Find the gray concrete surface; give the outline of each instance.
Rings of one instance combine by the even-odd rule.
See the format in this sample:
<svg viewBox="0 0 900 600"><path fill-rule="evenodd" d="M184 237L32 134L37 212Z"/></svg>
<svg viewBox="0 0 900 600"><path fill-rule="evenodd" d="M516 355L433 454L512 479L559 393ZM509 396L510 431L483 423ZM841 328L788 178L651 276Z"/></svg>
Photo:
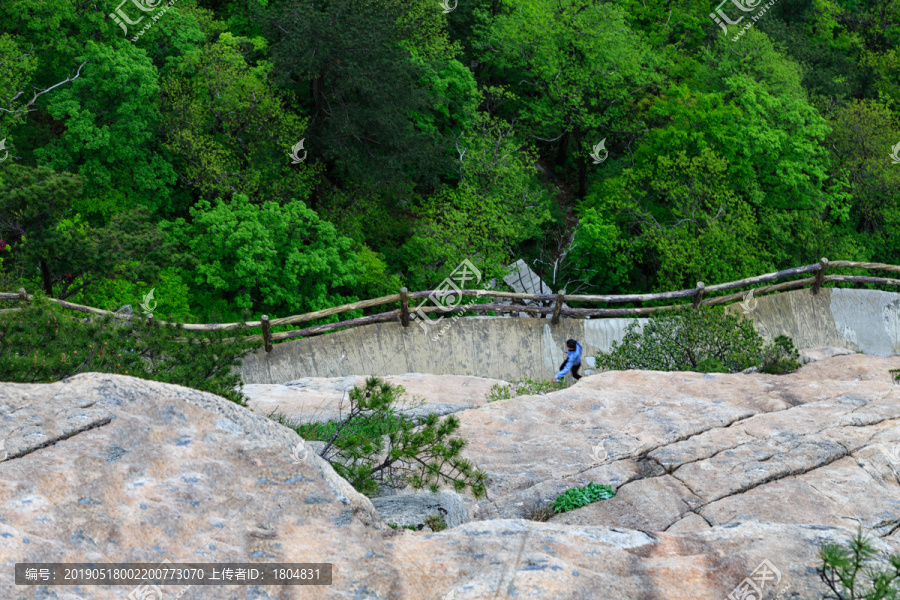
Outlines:
<svg viewBox="0 0 900 600"><path fill-rule="evenodd" d="M757 330L767 339L783 334L792 338L798 349L831 346L878 356L892 356L900 354L900 294L873 290L839 289L824 288L818 295L814 295L808 290L800 290L759 298L757 307L749 313ZM743 312L740 304L729 305L729 310Z"/></svg>
<svg viewBox="0 0 900 600"><path fill-rule="evenodd" d="M508 380L523 378L546 378L554 374L562 361L564 341L570 337L582 341L586 358L610 349L613 341L621 340L630 319L563 319L554 327L546 319L482 317L469 317L445 322L449 327L437 341L419 327L404 328L397 322L374 324L315 337L277 344L269 355L260 349L244 358L241 368L245 383L282 383L304 377L337 377L353 375L420 373L470 375ZM746 315L765 338L770 339L781 334L790 335L798 349L836 347L881 356L900 355L900 294L877 291L824 288L817 296L806 289L758 298L747 304L754 309ZM728 306L728 310L744 314L740 303ZM583 367L589 373L590 364Z"/></svg>

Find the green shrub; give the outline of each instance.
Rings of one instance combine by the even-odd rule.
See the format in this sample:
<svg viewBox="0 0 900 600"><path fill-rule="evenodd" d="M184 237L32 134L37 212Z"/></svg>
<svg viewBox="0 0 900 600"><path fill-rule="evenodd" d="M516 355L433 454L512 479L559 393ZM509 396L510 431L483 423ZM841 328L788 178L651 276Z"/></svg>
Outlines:
<svg viewBox="0 0 900 600"><path fill-rule="evenodd" d="M894 600L900 597L900 554L893 554L880 561L870 539L859 529L853 538L844 546L836 544L825 544L820 551L820 557L823 562L822 566L817 568L817 573L830 591L823 596L823 600Z"/></svg>
<svg viewBox="0 0 900 600"><path fill-rule="evenodd" d="M727 373L728 369L718 358L712 357L701 360L697 362L696 371L703 373Z"/></svg>
<svg viewBox="0 0 900 600"><path fill-rule="evenodd" d="M597 356L597 367L610 370L636 369L666 371L725 372L738 372L753 366L762 367L766 358L770 357L771 368L787 369L790 359L784 345L777 343L765 349L763 339L755 329L752 322L737 315L726 313L723 308L703 306L696 310L689 309L656 313L649 318L642 331L638 331L639 323L635 320L627 326L622 342L613 342L611 352Z"/></svg>
<svg viewBox="0 0 900 600"><path fill-rule="evenodd" d="M28 383L55 382L83 372L115 373L180 385L220 395L242 405L246 403L238 389L242 382L240 374L232 371L240 362L240 357L248 351L248 343L241 338L245 328L225 331L213 330L200 332L186 331L174 325L151 324L142 316L134 315L128 320L108 316L75 317L79 313L63 310L40 294L35 294L35 298L20 310L0 314L0 381Z"/></svg>
<svg viewBox="0 0 900 600"><path fill-rule="evenodd" d="M420 530L416 527L411 525L403 525L401 526L395 523L387 523L388 526L395 530L402 528L403 529L407 529L412 531L416 531Z"/></svg>
<svg viewBox="0 0 900 600"><path fill-rule="evenodd" d="M611 487L604 485L589 483L588 485L578 488L573 488L568 490L556 498L553 504L553 511L557 514L573 510L597 501L611 498L615 495Z"/></svg>
<svg viewBox="0 0 900 600"><path fill-rule="evenodd" d="M487 401L491 402L508 399L525 395L533 395L544 394L566 388L565 381L556 382L551 380L535 380L526 378L511 382L507 385L500 384L496 384L492 386L487 396Z"/></svg>
<svg viewBox="0 0 900 600"><path fill-rule="evenodd" d="M449 483L457 493L469 489L477 499L485 495L486 475L460 456L467 442L462 437L452 435L459 429L459 419L452 414L442 419L433 414L416 420L398 414L396 410L403 389L371 376L362 388L356 386L349 392L350 408L347 417L341 421L322 424L298 424L288 422L282 414L272 418L290 427L306 438L327 442L320 455L333 466L338 474L349 481L360 493L375 495L383 484L397 489L410 486L417 490L426 487L437 493L440 483Z"/></svg>
<svg viewBox="0 0 900 600"><path fill-rule="evenodd" d="M447 524L443 516L439 514L434 514L428 516L424 518L424 522L426 526L430 528L434 532L438 532L447 529Z"/></svg>
<svg viewBox="0 0 900 600"><path fill-rule="evenodd" d="M792 372L796 370L800 367L799 358L799 354L790 338L784 335L780 335L775 338L772 344L767 345L764 350L762 363L760 370L765 373L774 374L783 374Z"/></svg>
<svg viewBox="0 0 900 600"><path fill-rule="evenodd" d="M894 370L889 370L889 374L891 375L894 382L900 382L900 369L892 369Z"/></svg>

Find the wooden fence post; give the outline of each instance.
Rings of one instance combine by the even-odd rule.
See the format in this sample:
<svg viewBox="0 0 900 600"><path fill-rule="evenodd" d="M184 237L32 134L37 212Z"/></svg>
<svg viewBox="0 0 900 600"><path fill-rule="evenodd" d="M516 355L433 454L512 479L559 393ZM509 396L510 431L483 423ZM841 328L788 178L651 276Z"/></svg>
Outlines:
<svg viewBox="0 0 900 600"><path fill-rule="evenodd" d="M703 282L698 282L696 292L694 296L693 304L693 308L698 309L702 301L704 293L705 285Z"/></svg>
<svg viewBox="0 0 900 600"><path fill-rule="evenodd" d="M819 293L821 287L824 282L825 273L825 269L828 263L828 259L824 257L820 259L820 265L819 269L816 274L816 279L813 285L812 292L814 295Z"/></svg>
<svg viewBox="0 0 900 600"><path fill-rule="evenodd" d="M557 325L559 321L559 317L561 309L563 302L563 298L565 294L565 290L563 289L558 292L555 306L551 321L551 325Z"/></svg>
<svg viewBox="0 0 900 600"><path fill-rule="evenodd" d="M269 318L267 315L262 315L261 322L262 328L262 332L265 352L269 353L273 351L272 340Z"/></svg>
<svg viewBox="0 0 900 600"><path fill-rule="evenodd" d="M409 326L409 314L408 291L406 287L400 288L401 320L401 324L404 328Z"/></svg>
<svg viewBox="0 0 900 600"><path fill-rule="evenodd" d="M22 302L26 302L27 300L27 294L24 288L21 288L18 290L19 298Z"/></svg>

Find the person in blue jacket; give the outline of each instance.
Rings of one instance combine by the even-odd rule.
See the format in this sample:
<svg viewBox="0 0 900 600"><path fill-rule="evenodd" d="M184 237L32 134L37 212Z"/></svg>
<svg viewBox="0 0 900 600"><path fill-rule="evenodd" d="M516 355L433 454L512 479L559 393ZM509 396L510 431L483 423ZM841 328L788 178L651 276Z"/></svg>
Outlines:
<svg viewBox="0 0 900 600"><path fill-rule="evenodd" d="M559 381L571 370L572 376L577 380L581 378L578 372L581 365L582 353L582 345L574 339L569 339L566 343L567 358L560 367L560 372L554 377L554 381Z"/></svg>

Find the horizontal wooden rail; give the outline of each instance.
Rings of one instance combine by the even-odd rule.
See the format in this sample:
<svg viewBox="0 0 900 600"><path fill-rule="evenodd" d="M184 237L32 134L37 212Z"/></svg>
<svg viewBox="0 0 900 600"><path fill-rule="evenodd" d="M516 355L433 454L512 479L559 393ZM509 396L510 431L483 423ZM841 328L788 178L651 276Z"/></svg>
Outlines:
<svg viewBox="0 0 900 600"><path fill-rule="evenodd" d="M896 273L900 273L900 266L881 263L868 263L848 261L836 261L827 263L829 268L856 268L872 270L881 270Z"/></svg>
<svg viewBox="0 0 900 600"><path fill-rule="evenodd" d="M753 289L754 297L758 297L767 294L783 291L802 288L813 285L816 279L815 277L810 277L805 279L780 283ZM734 302L743 299L747 294L747 292L738 292L738 293L707 299L703 305L714 306Z"/></svg>
<svg viewBox="0 0 900 600"><path fill-rule="evenodd" d="M612 303L641 302L684 298L693 297L696 293L696 288L671 292L646 294L622 295L564 295L563 300L567 302L599 302Z"/></svg>
<svg viewBox="0 0 900 600"><path fill-rule="evenodd" d="M843 283L859 283L876 284L894 286L900 286L900 280L896 279L874 277L862 276L850 276L833 275L824 277L826 282Z"/></svg>
<svg viewBox="0 0 900 600"><path fill-rule="evenodd" d="M73 303L53 298L48 299L57 304L63 308L89 313L101 315L110 315L124 317L128 315L121 315L114 312ZM13 293L0 293L0 299L13 300L33 300L33 294L26 294L22 295Z"/></svg>
<svg viewBox="0 0 900 600"><path fill-rule="evenodd" d="M693 297L697 292L697 288L691 288L672 292L632 295L566 295L564 300L570 302L605 302L609 303L632 302L640 302ZM705 295L726 290L744 287L806 273L818 271L820 267L819 264L812 264L722 284L704 286ZM834 263L829 263L830 268Z"/></svg>
<svg viewBox="0 0 900 600"><path fill-rule="evenodd" d="M271 352L272 342L324 333L346 328L381 322L398 321L404 328L422 321L416 314L463 311L470 312L525 313L551 316L554 324L561 317L617 317L650 315L661 311L727 304L742 299L746 291L717 296L712 295L721 292L754 286L800 275L814 274L809 277L753 288L755 296L808 287L816 294L824 283L873 284L900 288L900 279L857 275L826 275L826 271L842 268L885 271L891 273L900 273L900 266L881 263L846 261L829 262L823 258L820 262L725 283L706 286L701 281L693 288L660 293L609 295L589 295L567 294L562 290L556 294L532 294L486 290L428 290L409 293L404 287L399 293L372 299L358 301L299 315L241 323L183 324L154 320L155 323L176 325L187 331L231 330L242 327L261 328L264 333L240 338L249 342L263 342L265 349ZM371 315L289 331L273 333L271 328L308 322L387 304L396 304L400 308ZM563 307L563 303L642 303L689 298L689 302L652 307L624 308L583 308ZM63 308L91 314L128 318L129 315L51 298L49 300ZM536 305L509 304L496 302L461 304L462 298L482 298L540 303ZM17 293L0 293L0 300L30 301L34 297L21 290ZM433 303L410 307L410 302L429 299L453 299L455 306L440 306ZM18 308L0 310L4 313L22 310Z"/></svg>
<svg viewBox="0 0 900 600"><path fill-rule="evenodd" d="M369 316L316 326L304 329L285 332L273 333L271 337L276 341L324 333L348 327L398 320L401 313L399 309ZM506 312L525 312L539 314L552 314L553 307L536 307L494 303L492 304L481 304L461 305L454 307L450 310L446 310L442 307L434 306L421 307L419 310L424 313L445 312L449 314L460 311L485 312L489 311ZM263 341L263 337L259 334L242 338L252 342ZM227 341L232 341L236 338L228 338Z"/></svg>

